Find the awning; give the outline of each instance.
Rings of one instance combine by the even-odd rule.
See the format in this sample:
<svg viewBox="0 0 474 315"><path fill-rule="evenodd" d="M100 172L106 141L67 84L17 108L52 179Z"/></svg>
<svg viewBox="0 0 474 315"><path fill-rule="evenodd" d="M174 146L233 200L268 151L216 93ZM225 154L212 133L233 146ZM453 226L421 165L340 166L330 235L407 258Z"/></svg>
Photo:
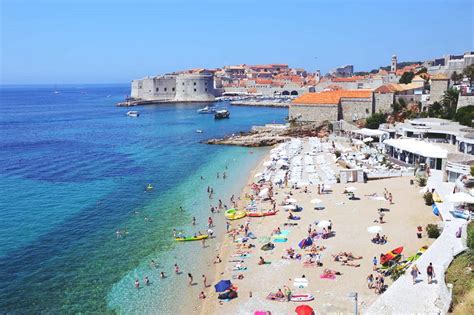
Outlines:
<svg viewBox="0 0 474 315"><path fill-rule="evenodd" d="M425 141L413 139L386 139L383 143L403 151L405 151L422 156L426 157L437 158L447 158L447 150L440 147L434 144Z"/></svg>

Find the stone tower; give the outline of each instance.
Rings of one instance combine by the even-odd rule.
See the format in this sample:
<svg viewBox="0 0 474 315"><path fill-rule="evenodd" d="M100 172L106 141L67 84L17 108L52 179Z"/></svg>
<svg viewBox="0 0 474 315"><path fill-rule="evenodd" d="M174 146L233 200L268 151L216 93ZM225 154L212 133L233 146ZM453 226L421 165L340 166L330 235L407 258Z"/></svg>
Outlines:
<svg viewBox="0 0 474 315"><path fill-rule="evenodd" d="M391 62L391 70L389 71L393 72L396 72L397 68L397 57L396 55L392 55Z"/></svg>
<svg viewBox="0 0 474 315"><path fill-rule="evenodd" d="M320 70L316 70L315 75L315 79L316 83L319 83L321 79L321 77Z"/></svg>

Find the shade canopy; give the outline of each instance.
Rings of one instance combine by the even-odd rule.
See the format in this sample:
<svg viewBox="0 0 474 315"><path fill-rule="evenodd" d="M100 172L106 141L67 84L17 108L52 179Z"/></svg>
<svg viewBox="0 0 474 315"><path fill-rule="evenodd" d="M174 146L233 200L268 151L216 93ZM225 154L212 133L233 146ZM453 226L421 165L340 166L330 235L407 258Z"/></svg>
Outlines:
<svg viewBox="0 0 474 315"><path fill-rule="evenodd" d="M353 192L357 190L357 188L352 186L348 186L350 187L346 187L345 190L349 192Z"/></svg>
<svg viewBox="0 0 474 315"><path fill-rule="evenodd" d="M383 229L382 228L381 226L372 226L368 228L367 227L367 231L372 234L381 233Z"/></svg>
<svg viewBox="0 0 474 315"><path fill-rule="evenodd" d="M321 220L323 221L318 222L317 226L320 228L325 228L331 225L331 222L330 222L326 220Z"/></svg>
<svg viewBox="0 0 474 315"><path fill-rule="evenodd" d="M286 205L282 207L283 209L288 210L294 210L298 208L294 205Z"/></svg>
<svg viewBox="0 0 474 315"><path fill-rule="evenodd" d="M371 142L375 140L371 137L366 137L368 138L365 138L361 141L366 142Z"/></svg>
<svg viewBox="0 0 474 315"><path fill-rule="evenodd" d="M310 201L312 204L317 204L322 203L322 200L321 200L317 198L313 199Z"/></svg>
<svg viewBox="0 0 474 315"><path fill-rule="evenodd" d="M295 308L296 315L313 315L315 314L313 308L307 305L301 305Z"/></svg>
<svg viewBox="0 0 474 315"><path fill-rule="evenodd" d="M286 202L289 203L296 203L297 201L297 200L293 198L290 198L286 199Z"/></svg>
<svg viewBox="0 0 474 315"><path fill-rule="evenodd" d="M231 281L229 280L221 280L220 282L215 285L215 288L216 292L224 292L228 290L232 285Z"/></svg>
<svg viewBox="0 0 474 315"><path fill-rule="evenodd" d="M418 140L410 138L408 139L388 139L383 142L386 145L391 146L402 151L410 152L421 156L435 158L447 158L448 151L445 149L437 145L423 141Z"/></svg>
<svg viewBox="0 0 474 315"><path fill-rule="evenodd" d="M446 196L445 200L449 202L456 203L474 203L474 197L464 192L458 192L460 193L456 193Z"/></svg>

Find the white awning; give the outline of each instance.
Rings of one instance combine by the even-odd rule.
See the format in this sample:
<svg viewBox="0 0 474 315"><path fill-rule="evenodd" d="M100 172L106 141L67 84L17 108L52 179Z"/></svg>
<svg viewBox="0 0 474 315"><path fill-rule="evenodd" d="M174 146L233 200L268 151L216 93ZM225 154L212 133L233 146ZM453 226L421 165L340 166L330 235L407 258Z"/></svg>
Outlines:
<svg viewBox="0 0 474 315"><path fill-rule="evenodd" d="M360 134L363 135L367 137L373 137L373 136L377 137L381 137L385 132L384 132L380 130L371 129L365 128L361 128L363 129L351 130L352 133Z"/></svg>
<svg viewBox="0 0 474 315"><path fill-rule="evenodd" d="M440 147L434 144L425 141L413 139L386 139L383 143L398 149L422 156L426 157L437 158L447 158L447 150Z"/></svg>

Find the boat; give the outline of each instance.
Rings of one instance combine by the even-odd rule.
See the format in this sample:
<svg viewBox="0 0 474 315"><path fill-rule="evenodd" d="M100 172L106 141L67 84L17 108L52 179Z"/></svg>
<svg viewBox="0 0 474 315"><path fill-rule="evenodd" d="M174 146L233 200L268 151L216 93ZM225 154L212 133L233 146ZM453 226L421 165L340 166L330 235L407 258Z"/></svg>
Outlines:
<svg viewBox="0 0 474 315"><path fill-rule="evenodd" d="M247 213L246 213L248 217L258 217L271 216L276 214L277 212L277 211L259 212L247 211Z"/></svg>
<svg viewBox="0 0 474 315"><path fill-rule="evenodd" d="M234 208L232 208L225 211L225 215L226 219L231 220L235 220L243 218L246 216L246 212L244 211L238 210Z"/></svg>
<svg viewBox="0 0 474 315"><path fill-rule="evenodd" d="M139 116L139 112L137 111L132 110L134 111L129 111L125 114L127 114L127 116L132 117L137 117Z"/></svg>
<svg viewBox="0 0 474 315"><path fill-rule="evenodd" d="M223 109L221 110L217 110L215 113L214 118L217 119L222 119L229 118L230 114L230 113L227 109Z"/></svg>
<svg viewBox="0 0 474 315"><path fill-rule="evenodd" d="M203 133L203 130L199 129L198 130L197 128L196 133Z"/></svg>
<svg viewBox="0 0 474 315"><path fill-rule="evenodd" d="M203 114L211 114L216 112L216 109L212 107L208 106L204 106L206 107L197 110L198 113Z"/></svg>
<svg viewBox="0 0 474 315"><path fill-rule="evenodd" d="M380 260L380 264L382 265L386 265L391 261L395 261L400 259L401 258L401 254L403 250L403 247L399 247L381 256Z"/></svg>
<svg viewBox="0 0 474 315"><path fill-rule="evenodd" d="M146 188L147 191L153 190L153 188L154 188L152 184L148 184Z"/></svg>
<svg viewBox="0 0 474 315"><path fill-rule="evenodd" d="M314 300L314 296L313 296L310 294L294 294L296 295L292 295L290 299L293 302L305 302Z"/></svg>
<svg viewBox="0 0 474 315"><path fill-rule="evenodd" d="M207 235L200 235L196 236L188 237L175 238L176 241L196 241L206 239L210 236L206 234Z"/></svg>
<svg viewBox="0 0 474 315"><path fill-rule="evenodd" d="M456 208L453 212L452 210L452 214L455 218L459 218L463 219L468 220L470 219L470 215L468 211L461 210L457 209Z"/></svg>

